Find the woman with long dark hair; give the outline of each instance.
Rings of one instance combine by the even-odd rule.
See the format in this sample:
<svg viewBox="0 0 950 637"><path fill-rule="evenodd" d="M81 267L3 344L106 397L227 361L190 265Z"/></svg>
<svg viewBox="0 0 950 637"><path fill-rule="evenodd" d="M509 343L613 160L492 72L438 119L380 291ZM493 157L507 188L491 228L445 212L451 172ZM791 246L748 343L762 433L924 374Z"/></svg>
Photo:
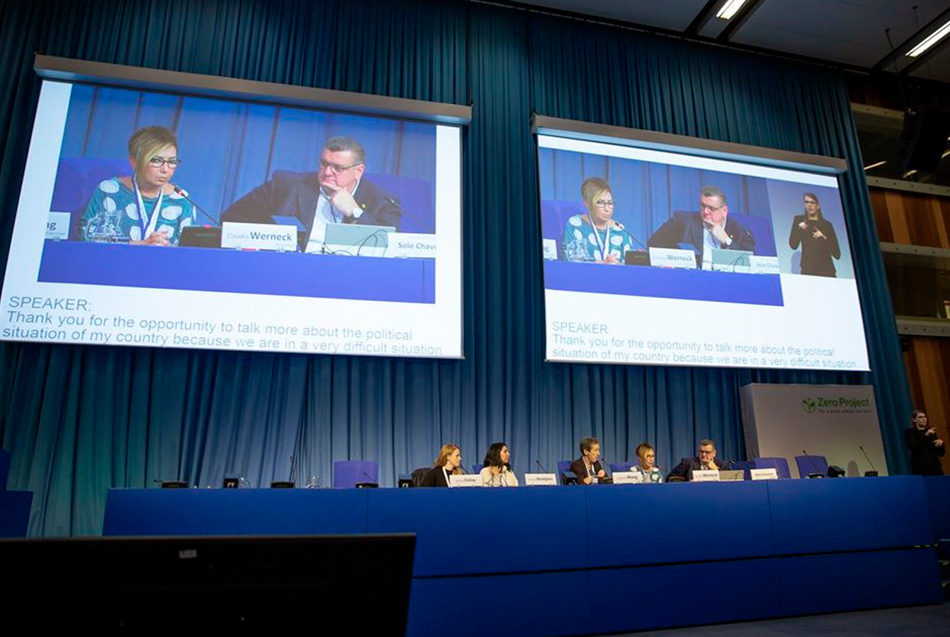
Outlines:
<svg viewBox="0 0 950 637"><path fill-rule="evenodd" d="M496 442L489 447L484 460L484 466L479 473L482 485L489 487L509 487L518 486L518 480L510 465L510 453L506 444L502 442Z"/></svg>

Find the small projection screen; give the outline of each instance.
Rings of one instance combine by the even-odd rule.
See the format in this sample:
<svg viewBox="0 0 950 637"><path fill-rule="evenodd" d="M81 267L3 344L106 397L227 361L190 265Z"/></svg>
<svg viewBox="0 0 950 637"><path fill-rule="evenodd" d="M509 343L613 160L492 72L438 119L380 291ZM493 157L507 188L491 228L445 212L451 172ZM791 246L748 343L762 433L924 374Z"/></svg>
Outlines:
<svg viewBox="0 0 950 637"><path fill-rule="evenodd" d="M844 160L540 117L535 118L539 172L546 320L546 356L549 361L724 367L855 370L869 370L863 322L837 176L847 168Z"/></svg>
<svg viewBox="0 0 950 637"><path fill-rule="evenodd" d="M461 262L461 128L471 120L468 107L40 57L35 66L43 78L0 302L0 336L3 340L306 353L451 358L462 357Z"/></svg>

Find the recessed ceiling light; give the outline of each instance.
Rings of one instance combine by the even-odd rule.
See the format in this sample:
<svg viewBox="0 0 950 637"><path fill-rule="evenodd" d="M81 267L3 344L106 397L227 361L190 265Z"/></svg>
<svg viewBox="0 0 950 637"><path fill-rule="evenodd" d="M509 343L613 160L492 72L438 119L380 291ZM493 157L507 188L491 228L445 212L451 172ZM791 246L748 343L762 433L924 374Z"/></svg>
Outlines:
<svg viewBox="0 0 950 637"><path fill-rule="evenodd" d="M729 0L720 8L715 17L727 20L732 19L741 8L748 0Z"/></svg>
<svg viewBox="0 0 950 637"><path fill-rule="evenodd" d="M908 52L906 54L907 57L917 57L932 47L950 32L950 21L948 21L928 36L916 46Z"/></svg>

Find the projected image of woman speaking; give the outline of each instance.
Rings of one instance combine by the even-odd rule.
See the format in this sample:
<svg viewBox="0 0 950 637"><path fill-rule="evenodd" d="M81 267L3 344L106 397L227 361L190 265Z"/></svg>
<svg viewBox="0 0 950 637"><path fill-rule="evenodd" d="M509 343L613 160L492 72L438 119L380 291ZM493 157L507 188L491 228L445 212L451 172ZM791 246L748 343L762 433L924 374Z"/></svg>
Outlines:
<svg viewBox="0 0 950 637"><path fill-rule="evenodd" d="M85 241L100 242L117 242L146 245L165 246L178 245L181 229L195 222L195 207L177 191L171 180L181 161L178 155L178 144L176 135L165 127L150 126L134 131L128 142L129 163L134 173L128 176L117 176L100 182L85 208L81 223L82 236Z"/></svg>
<svg viewBox="0 0 950 637"><path fill-rule="evenodd" d="M622 264L627 251L633 250L632 239L621 224L613 219L615 204L609 183L605 180L597 177L589 177L583 183L580 191L588 214L580 214L570 217L566 225L562 241L563 253L568 260L593 262L611 264Z"/></svg>

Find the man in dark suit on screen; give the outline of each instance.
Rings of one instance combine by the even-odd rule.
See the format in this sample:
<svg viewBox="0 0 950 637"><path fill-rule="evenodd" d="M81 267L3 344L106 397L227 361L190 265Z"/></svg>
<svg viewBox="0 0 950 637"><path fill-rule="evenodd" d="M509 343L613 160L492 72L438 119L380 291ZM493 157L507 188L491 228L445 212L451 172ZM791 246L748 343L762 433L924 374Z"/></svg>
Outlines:
<svg viewBox="0 0 950 637"><path fill-rule="evenodd" d="M694 470L730 470L731 462L716 459L716 450L715 443L709 439L704 439L699 442L698 453L697 457L682 458L679 464L670 471L666 478L667 482L674 481L692 480L692 474Z"/></svg>
<svg viewBox="0 0 950 637"><path fill-rule="evenodd" d="M371 182L362 179L365 168L365 150L359 142L347 137L333 137L324 144L317 172L302 173L277 170L270 180L253 190L231 205L221 216L222 222L275 223L274 216L289 216L298 219L306 235L303 244L308 252L320 251L323 247L326 227L331 224L358 224L399 227L401 212L398 202Z"/></svg>
<svg viewBox="0 0 950 637"><path fill-rule="evenodd" d="M711 261L711 249L741 250L755 252L755 239L751 232L736 221L728 218L729 211L726 198L722 190L714 186L703 186L700 195L700 211L696 213L676 213L648 238L648 247L667 248L674 249L689 246L706 261Z"/></svg>

